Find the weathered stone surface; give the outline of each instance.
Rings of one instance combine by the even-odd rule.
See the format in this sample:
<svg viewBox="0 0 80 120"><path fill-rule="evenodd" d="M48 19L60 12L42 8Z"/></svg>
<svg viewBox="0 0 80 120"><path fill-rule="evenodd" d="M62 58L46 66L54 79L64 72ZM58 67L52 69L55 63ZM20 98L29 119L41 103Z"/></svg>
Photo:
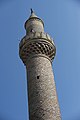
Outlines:
<svg viewBox="0 0 80 120"><path fill-rule="evenodd" d="M28 63L27 67L27 71L28 87L28 92L29 102L29 106L30 120L61 120L60 116L60 112L58 103L56 91L54 79L53 74L51 63L47 58L43 57L33 57Z"/></svg>
<svg viewBox="0 0 80 120"><path fill-rule="evenodd" d="M49 35L44 32L44 25L43 21L39 18L32 12L32 13L29 19L26 21L25 26L26 32L26 36L22 38L22 39L19 45L19 55L23 62L26 67L27 71L28 92L29 113L29 119L32 120L61 120L59 107L57 97L55 83L53 74L52 67L51 63L55 56L56 50L56 48L52 39Z"/></svg>

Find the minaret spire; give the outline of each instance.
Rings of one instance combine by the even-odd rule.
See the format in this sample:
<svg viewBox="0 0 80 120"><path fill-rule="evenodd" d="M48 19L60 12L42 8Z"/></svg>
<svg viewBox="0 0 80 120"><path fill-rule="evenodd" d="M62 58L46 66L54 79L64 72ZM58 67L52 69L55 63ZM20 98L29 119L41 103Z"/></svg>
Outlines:
<svg viewBox="0 0 80 120"><path fill-rule="evenodd" d="M26 34L22 39L19 45L19 55L23 62L26 67L27 73L27 78L28 92L28 96L29 114L29 120L61 120L60 111L57 96L56 89L53 72L52 71L52 64L51 64L55 56L56 52L56 48L54 43L51 37L46 32L45 34L44 28L44 24L42 20L37 16L35 14L31 8L31 14L29 18L25 23L25 26Z"/></svg>

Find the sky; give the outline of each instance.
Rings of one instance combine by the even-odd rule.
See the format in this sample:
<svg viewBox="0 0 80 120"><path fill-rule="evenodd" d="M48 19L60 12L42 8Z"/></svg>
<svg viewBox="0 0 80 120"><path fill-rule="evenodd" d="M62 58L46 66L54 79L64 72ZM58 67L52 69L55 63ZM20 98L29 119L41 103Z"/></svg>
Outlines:
<svg viewBox="0 0 80 120"><path fill-rule="evenodd" d="M19 57L19 43L22 37L24 37L26 33L24 28L24 24L30 15L30 8L33 8L36 14L44 21L45 25L45 32L49 33L54 40L56 47L57 51L56 56L53 62L53 68L56 85L56 86L60 108L62 120L80 120L80 0L43 0L45 1L39 0L0 0L0 120L29 120L28 117L28 109L27 90L26 69Z"/></svg>

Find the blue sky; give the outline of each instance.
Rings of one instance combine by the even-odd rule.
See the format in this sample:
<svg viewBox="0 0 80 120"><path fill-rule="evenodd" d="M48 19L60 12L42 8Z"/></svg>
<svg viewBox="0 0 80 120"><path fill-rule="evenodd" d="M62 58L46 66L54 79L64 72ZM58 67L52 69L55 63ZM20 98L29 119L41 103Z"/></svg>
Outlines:
<svg viewBox="0 0 80 120"><path fill-rule="evenodd" d="M47 0L43 1L39 0L0 0L0 120L28 120L27 89L26 75L26 71L25 67L20 59L18 54L19 48L19 43L21 39L25 34L24 23L26 21L30 14L30 8L32 7L40 18L42 18L45 24L45 31L50 34L53 38L55 42L57 50L56 56L54 61L53 63L53 67L56 85L61 112L62 120L80 120L80 0Z"/></svg>

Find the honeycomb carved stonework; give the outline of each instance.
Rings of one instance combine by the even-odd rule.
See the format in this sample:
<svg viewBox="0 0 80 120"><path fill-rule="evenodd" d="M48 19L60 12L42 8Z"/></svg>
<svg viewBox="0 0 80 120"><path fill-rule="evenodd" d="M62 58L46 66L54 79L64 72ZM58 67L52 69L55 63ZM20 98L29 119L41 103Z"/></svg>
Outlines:
<svg viewBox="0 0 80 120"><path fill-rule="evenodd" d="M31 56L37 54L43 54L47 56L52 60L54 58L56 49L55 48L52 44L41 40L36 41L38 40L33 40L33 41L28 43L26 42L21 48L20 52L20 56L23 61L24 64L26 64L26 60Z"/></svg>
<svg viewBox="0 0 80 120"><path fill-rule="evenodd" d="M20 57L23 61L23 62L26 66L26 60L31 56L37 54L41 54L39 55L43 54L50 58L52 60L54 58L56 51L56 49L53 41L48 34L41 32L31 32L31 33L25 36L21 41L19 46L20 48L19 53Z"/></svg>

